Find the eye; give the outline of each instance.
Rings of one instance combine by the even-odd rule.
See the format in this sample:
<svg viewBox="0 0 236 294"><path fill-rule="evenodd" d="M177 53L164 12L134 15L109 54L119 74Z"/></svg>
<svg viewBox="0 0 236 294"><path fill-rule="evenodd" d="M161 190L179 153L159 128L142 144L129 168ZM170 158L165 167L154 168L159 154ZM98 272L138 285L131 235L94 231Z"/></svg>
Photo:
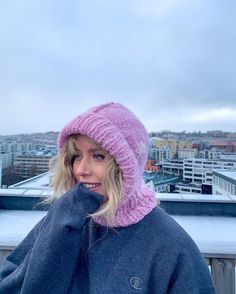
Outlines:
<svg viewBox="0 0 236 294"><path fill-rule="evenodd" d="M81 159L81 157L78 153L77 155L73 155L72 159L71 160L72 165L75 161L80 161Z"/></svg>
<svg viewBox="0 0 236 294"><path fill-rule="evenodd" d="M100 153L95 153L94 155L93 153L93 158L98 161L103 161L105 159L105 155Z"/></svg>

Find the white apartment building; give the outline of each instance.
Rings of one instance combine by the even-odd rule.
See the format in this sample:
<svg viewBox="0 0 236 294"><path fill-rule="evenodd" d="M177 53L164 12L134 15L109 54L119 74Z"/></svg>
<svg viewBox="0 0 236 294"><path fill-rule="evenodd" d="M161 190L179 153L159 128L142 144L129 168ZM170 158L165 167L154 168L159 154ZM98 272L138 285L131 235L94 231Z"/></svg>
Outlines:
<svg viewBox="0 0 236 294"><path fill-rule="evenodd" d="M202 192L202 185L200 184L190 184L178 183L176 184L175 185L175 192L180 193L187 194L185 193L196 194L196 193L201 194Z"/></svg>
<svg viewBox="0 0 236 294"><path fill-rule="evenodd" d="M236 153L222 153L221 155L221 159L230 160L236 160Z"/></svg>
<svg viewBox="0 0 236 294"><path fill-rule="evenodd" d="M162 164L162 170L164 174L168 174L172 175L173 174L179 176L183 175L183 160L181 159L177 159L175 160L171 160L167 161Z"/></svg>
<svg viewBox="0 0 236 294"><path fill-rule="evenodd" d="M52 156L47 156L27 155L17 155L19 156L15 156L13 164L14 164L15 171L23 178L27 178L44 173L48 171L49 169L49 164L51 157Z"/></svg>
<svg viewBox="0 0 236 294"><path fill-rule="evenodd" d="M156 137L153 137L149 139L149 151L148 158L155 161L157 163L163 163L163 162L171 159L172 157L172 152L171 147L167 144L163 144L159 143L165 141L161 139Z"/></svg>
<svg viewBox="0 0 236 294"><path fill-rule="evenodd" d="M223 151L219 150L216 150L216 148L212 148L212 150L205 150L199 151L199 158L201 158L211 160L217 160L221 159L221 158Z"/></svg>
<svg viewBox="0 0 236 294"><path fill-rule="evenodd" d="M4 154L0 154L0 161L2 161L2 169L4 169L10 166L12 166L13 162L13 153L8 153Z"/></svg>
<svg viewBox="0 0 236 294"><path fill-rule="evenodd" d="M199 157L202 158L210 160L236 160L236 153L225 152L221 150L217 150L216 148L213 148L210 150L199 151Z"/></svg>
<svg viewBox="0 0 236 294"><path fill-rule="evenodd" d="M150 148L149 151L149 156L148 158L153 160L157 163L163 163L163 162L171 159L172 153L171 148L168 146L164 146L166 147L158 148Z"/></svg>
<svg viewBox="0 0 236 294"><path fill-rule="evenodd" d="M236 169L234 170L214 170L212 171L213 177L213 194L220 195L234 196L236 200Z"/></svg>
<svg viewBox="0 0 236 294"><path fill-rule="evenodd" d="M198 150L195 148L182 148L178 150L178 157L179 159L190 158L196 158L198 155Z"/></svg>
<svg viewBox="0 0 236 294"><path fill-rule="evenodd" d="M20 155L24 153L26 153L32 150L33 148L33 143L29 142L0 142L0 159L2 162L2 168L4 169L8 167L13 165L13 161L15 156Z"/></svg>
<svg viewBox="0 0 236 294"><path fill-rule="evenodd" d="M192 182L197 183L208 184L212 185L212 170L215 169L225 169L227 170L232 169L236 169L236 161L230 160L231 161L225 160L224 160L213 161L205 159L194 158L190 159L184 159L183 162L183 179Z"/></svg>
<svg viewBox="0 0 236 294"><path fill-rule="evenodd" d="M13 153L22 153L27 152L33 150L33 143L31 142L1 142L0 145L0 154Z"/></svg>
<svg viewBox="0 0 236 294"><path fill-rule="evenodd" d="M221 159L222 151L214 150L214 149L212 150L208 150L207 153L207 159L210 160L217 160Z"/></svg>

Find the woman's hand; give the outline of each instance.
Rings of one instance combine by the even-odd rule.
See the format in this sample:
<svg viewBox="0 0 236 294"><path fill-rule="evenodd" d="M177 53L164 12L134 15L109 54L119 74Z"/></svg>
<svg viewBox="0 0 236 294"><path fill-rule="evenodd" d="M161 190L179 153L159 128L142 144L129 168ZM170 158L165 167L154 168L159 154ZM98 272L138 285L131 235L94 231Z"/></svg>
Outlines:
<svg viewBox="0 0 236 294"><path fill-rule="evenodd" d="M55 202L50 209L45 219L45 223L53 221L64 226L68 226L75 229L79 229L85 221L87 216L95 211L99 208L103 201L103 196L94 192L93 192L88 189L82 184L77 184L57 200Z"/></svg>

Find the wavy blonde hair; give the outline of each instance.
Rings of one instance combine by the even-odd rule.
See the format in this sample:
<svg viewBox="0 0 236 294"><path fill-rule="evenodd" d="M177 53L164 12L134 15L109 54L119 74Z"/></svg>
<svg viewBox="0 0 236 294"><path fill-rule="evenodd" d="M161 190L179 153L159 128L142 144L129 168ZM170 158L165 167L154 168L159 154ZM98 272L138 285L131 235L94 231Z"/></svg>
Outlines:
<svg viewBox="0 0 236 294"><path fill-rule="evenodd" d="M64 193L72 188L77 182L74 176L72 171L73 157L77 154L76 143L76 138L80 135L73 135L69 137L64 145L62 152L59 156L53 158L50 163L51 178L50 179L50 185L54 192L52 196L46 202L51 202L61 197ZM105 157L106 168L102 184L104 185L108 199L96 212L90 215L92 217L99 216L103 216L109 222L113 222L117 208L121 200L123 193L123 188L122 173L114 158L105 150L100 145L95 142L98 147L104 151Z"/></svg>

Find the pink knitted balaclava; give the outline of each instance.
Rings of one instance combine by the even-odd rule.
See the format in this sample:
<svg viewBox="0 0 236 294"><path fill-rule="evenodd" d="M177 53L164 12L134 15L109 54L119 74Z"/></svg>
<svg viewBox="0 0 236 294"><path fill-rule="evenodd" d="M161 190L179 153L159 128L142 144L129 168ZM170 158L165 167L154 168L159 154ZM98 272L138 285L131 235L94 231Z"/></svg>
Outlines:
<svg viewBox="0 0 236 294"><path fill-rule="evenodd" d="M155 192L151 191L148 187L143 184L142 175L147 158L149 144L147 131L141 122L132 112L122 105L117 103L107 103L90 109L86 112L70 121L61 131L58 138L58 149L60 154L68 137L74 134L82 134L89 137L99 144L113 156L122 172L123 178L123 195L122 200L117 209L114 222L111 224L102 216L94 217L94 221L102 225L117 227L124 227L138 222L146 216L157 204L155 197Z"/></svg>

